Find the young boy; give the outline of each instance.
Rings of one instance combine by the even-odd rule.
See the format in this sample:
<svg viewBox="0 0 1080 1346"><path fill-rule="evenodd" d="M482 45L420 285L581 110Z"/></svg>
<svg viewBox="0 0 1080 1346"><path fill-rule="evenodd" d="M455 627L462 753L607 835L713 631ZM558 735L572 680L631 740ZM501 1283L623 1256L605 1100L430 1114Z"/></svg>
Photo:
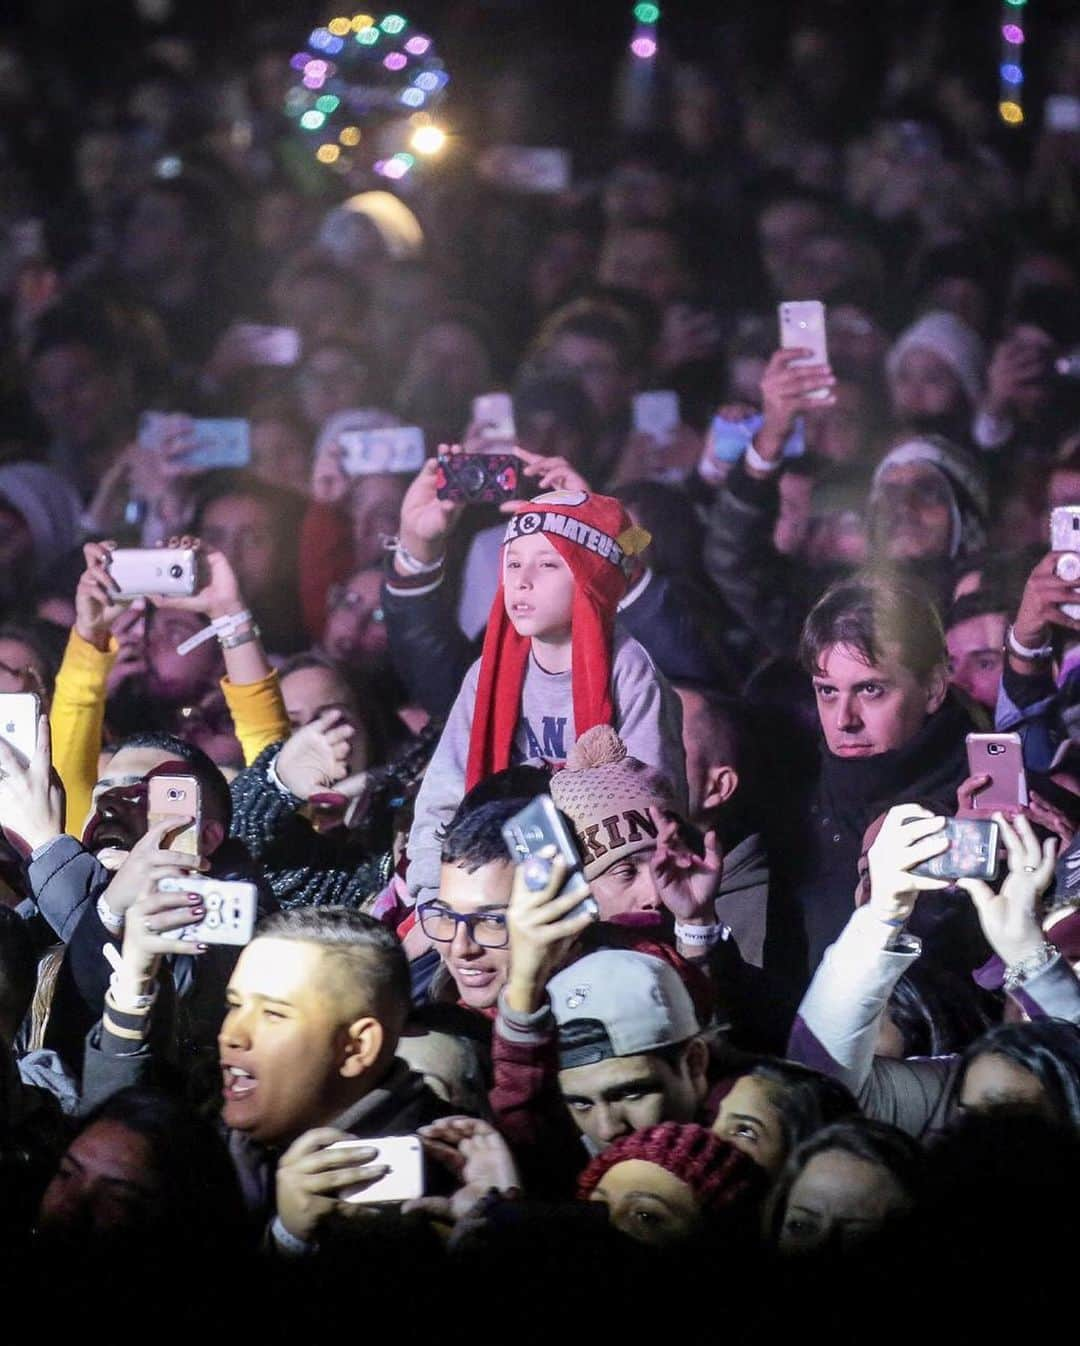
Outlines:
<svg viewBox="0 0 1080 1346"><path fill-rule="evenodd" d="M491 609L481 658L467 673L417 798L409 849L408 886L414 901L433 897L439 888L440 833L467 789L494 772L523 761L561 766L579 736L597 724L614 724L632 756L660 770L671 784L675 800L685 800L686 784L679 701L642 646L630 637L614 633L614 617L636 561L650 537L634 524L618 500L581 491L551 492L519 506L509 520L504 539L502 582Z"/></svg>

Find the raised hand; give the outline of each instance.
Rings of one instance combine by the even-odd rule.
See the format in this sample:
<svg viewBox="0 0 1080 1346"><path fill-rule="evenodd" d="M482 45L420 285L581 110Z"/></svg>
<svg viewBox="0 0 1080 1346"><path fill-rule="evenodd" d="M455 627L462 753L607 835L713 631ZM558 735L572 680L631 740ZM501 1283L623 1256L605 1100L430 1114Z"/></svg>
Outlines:
<svg viewBox="0 0 1080 1346"><path fill-rule="evenodd" d="M282 784L297 798L306 801L314 794L329 790L346 777L351 746L356 730L339 708L325 711L293 734L282 747L275 764L275 771Z"/></svg>
<svg viewBox="0 0 1080 1346"><path fill-rule="evenodd" d="M437 459L428 459L408 488L402 503L399 527L399 540L409 553L421 562L430 563L440 558L445 552L447 540L465 509L462 503L437 498ZM439 454L459 452L459 446L449 446L444 444L439 446Z"/></svg>
<svg viewBox="0 0 1080 1346"><path fill-rule="evenodd" d="M379 1151L356 1140L355 1136L326 1126L303 1133L285 1152L276 1169L276 1202L278 1218L289 1233L307 1243L313 1242L320 1228L329 1218L368 1219L373 1214L369 1207L349 1203L341 1199L343 1190L373 1183L389 1173L387 1165L373 1163ZM341 1148L331 1148L347 1141Z"/></svg>
<svg viewBox="0 0 1080 1346"><path fill-rule="evenodd" d="M985 881L968 878L958 880L957 885L969 893L975 905L984 934L994 950L1007 966L1019 963L1042 950L1046 941L1040 921L1039 900L1052 882L1058 843L1050 837L1040 845L1028 819L1021 815L1011 822L1002 813L994 813L1007 853L1008 873L997 894Z"/></svg>
<svg viewBox="0 0 1080 1346"><path fill-rule="evenodd" d="M948 881L914 874L909 872L915 867L948 850L948 841L943 832L946 820L914 804L900 804L889 810L876 839L867 854L870 889L869 906L878 918L888 924L901 925L911 916L919 891L940 890L950 886Z"/></svg>
<svg viewBox="0 0 1080 1346"><path fill-rule="evenodd" d="M531 857L516 868L507 916L511 957L506 992L508 1007L517 1012L530 1013L537 1009L542 999L546 982L562 963L574 941L595 919L589 911L572 915L582 902L583 894L560 895L568 873L566 861L552 852Z"/></svg>
<svg viewBox="0 0 1080 1346"><path fill-rule="evenodd" d="M117 547L114 541L86 543L83 548L85 567L77 586L75 598L76 618L74 629L82 639L103 653L108 650L112 624L126 611L127 603L117 597L117 586L108 571L109 555Z"/></svg>
<svg viewBox="0 0 1080 1346"><path fill-rule="evenodd" d="M651 805L648 812L658 830L656 848L650 858L650 866L657 892L665 906L681 924L716 925L715 902L722 876L723 860L716 831L710 831L705 838L705 852L703 856L696 855L681 837L679 819Z"/></svg>
<svg viewBox="0 0 1080 1346"><path fill-rule="evenodd" d="M64 825L65 793L58 775L52 768L50 726L48 716L42 712L37 721L35 751L29 762L24 764L15 750L0 737L0 828L21 842L29 852L62 834Z"/></svg>

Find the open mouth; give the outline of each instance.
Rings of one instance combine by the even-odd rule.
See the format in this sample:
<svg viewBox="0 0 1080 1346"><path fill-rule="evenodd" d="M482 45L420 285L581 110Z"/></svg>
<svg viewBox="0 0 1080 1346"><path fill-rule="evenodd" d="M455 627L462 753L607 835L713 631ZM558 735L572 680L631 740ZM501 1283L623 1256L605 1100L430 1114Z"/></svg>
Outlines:
<svg viewBox="0 0 1080 1346"><path fill-rule="evenodd" d="M222 1065L223 1086L222 1090L225 1101L235 1101L249 1096L257 1087L257 1080L251 1073L240 1067L231 1065Z"/></svg>

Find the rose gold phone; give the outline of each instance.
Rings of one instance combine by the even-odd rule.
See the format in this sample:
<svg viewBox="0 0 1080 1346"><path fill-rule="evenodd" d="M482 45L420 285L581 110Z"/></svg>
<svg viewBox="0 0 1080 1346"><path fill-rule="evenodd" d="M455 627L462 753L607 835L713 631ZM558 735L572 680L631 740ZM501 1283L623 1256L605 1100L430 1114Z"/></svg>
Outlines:
<svg viewBox="0 0 1080 1346"><path fill-rule="evenodd" d="M965 737L970 775L990 775L991 783L972 798L973 807L979 811L987 813L1003 809L1013 811L1028 804L1029 800L1020 736L1015 733L970 733Z"/></svg>
<svg viewBox="0 0 1080 1346"><path fill-rule="evenodd" d="M148 827L171 818L194 818L193 823L172 837L168 844L167 849L198 856L201 830L201 799L199 783L195 777L184 775L159 775L148 779Z"/></svg>

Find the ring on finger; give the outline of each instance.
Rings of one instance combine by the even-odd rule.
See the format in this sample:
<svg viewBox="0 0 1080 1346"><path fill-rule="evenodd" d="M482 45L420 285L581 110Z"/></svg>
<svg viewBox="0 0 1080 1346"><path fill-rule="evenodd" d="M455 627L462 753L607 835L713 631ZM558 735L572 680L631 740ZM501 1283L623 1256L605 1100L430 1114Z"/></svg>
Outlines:
<svg viewBox="0 0 1080 1346"><path fill-rule="evenodd" d="M147 933L152 935L157 933L156 929L152 924L149 918L145 918L143 922L144 929Z"/></svg>

